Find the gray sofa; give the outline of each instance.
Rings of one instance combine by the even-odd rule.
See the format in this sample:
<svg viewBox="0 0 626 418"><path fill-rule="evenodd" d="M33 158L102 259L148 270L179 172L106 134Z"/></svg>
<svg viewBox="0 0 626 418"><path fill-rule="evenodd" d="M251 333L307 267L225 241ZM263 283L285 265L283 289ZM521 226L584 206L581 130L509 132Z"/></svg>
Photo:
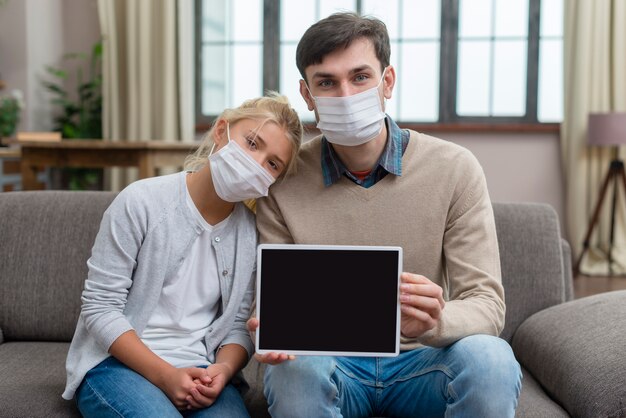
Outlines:
<svg viewBox="0 0 626 418"><path fill-rule="evenodd" d="M523 386L517 417L626 417L626 292L613 292L572 301L572 283L569 247L561 238L556 214L549 206L534 204L494 204L507 306L506 328L501 336L510 342L524 370ZM80 309L80 296L86 272L86 263L103 212L115 195L108 192L0 192L0 417L60 417L79 416L74 404L60 398L65 381L64 360ZM253 360L244 371L251 388L246 395L246 401L253 416L268 416L262 389L263 367Z"/></svg>

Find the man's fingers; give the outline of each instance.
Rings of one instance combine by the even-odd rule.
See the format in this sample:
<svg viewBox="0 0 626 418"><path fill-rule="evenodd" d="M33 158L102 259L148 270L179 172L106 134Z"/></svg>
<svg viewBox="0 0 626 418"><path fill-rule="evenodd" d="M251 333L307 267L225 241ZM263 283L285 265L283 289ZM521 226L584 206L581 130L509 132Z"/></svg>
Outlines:
<svg viewBox="0 0 626 418"><path fill-rule="evenodd" d="M441 317L441 313L443 306L439 300L431 297L419 296L408 294L401 294L400 299L402 306L406 305L414 308L424 312L434 319L438 319Z"/></svg>
<svg viewBox="0 0 626 418"><path fill-rule="evenodd" d="M273 352L265 354L255 354L255 358L258 362L272 365L276 365L286 361L295 359L295 355L290 355L283 353L278 353Z"/></svg>
<svg viewBox="0 0 626 418"><path fill-rule="evenodd" d="M400 277L402 283L407 283L422 284L433 283L429 279L424 276L406 272L403 272Z"/></svg>
<svg viewBox="0 0 626 418"><path fill-rule="evenodd" d="M427 313L408 305L401 305L401 310L402 314L414 319L418 320L420 323L424 324L424 329L430 329L434 328L437 324L437 320L432 317Z"/></svg>
<svg viewBox="0 0 626 418"><path fill-rule="evenodd" d="M250 318L247 322L247 328L249 332L255 332L259 325L259 322L257 318Z"/></svg>
<svg viewBox="0 0 626 418"><path fill-rule="evenodd" d="M401 277L406 277L406 280L403 279L400 287L401 294L405 294L430 297L437 299L442 309L446 303L443 297L443 289L439 286L423 276L416 275L408 273L403 273Z"/></svg>

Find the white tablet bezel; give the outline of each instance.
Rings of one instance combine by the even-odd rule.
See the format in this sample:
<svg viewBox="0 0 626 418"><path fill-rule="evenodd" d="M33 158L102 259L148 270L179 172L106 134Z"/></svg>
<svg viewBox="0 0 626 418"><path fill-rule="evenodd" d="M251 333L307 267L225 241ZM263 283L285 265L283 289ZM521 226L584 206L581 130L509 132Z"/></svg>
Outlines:
<svg viewBox="0 0 626 418"><path fill-rule="evenodd" d="M255 337L255 344L256 352L260 354L277 353L282 353L296 355L317 355L340 356L375 357L394 357L399 354L400 344L400 325L401 317L399 297L400 276L402 271L402 264L403 256L401 247L393 246L372 246L350 245L320 245L298 244L260 244L257 248L256 309L257 317L259 321L259 325ZM373 251L393 251L398 253L398 260L396 294L397 300L396 317L395 324L396 328L395 337L395 352L368 352L303 350L263 349L259 349L259 341L262 330L261 305L262 301L261 292L262 251L266 249L314 250L318 249L323 250L345 250L360 251L364 250Z"/></svg>

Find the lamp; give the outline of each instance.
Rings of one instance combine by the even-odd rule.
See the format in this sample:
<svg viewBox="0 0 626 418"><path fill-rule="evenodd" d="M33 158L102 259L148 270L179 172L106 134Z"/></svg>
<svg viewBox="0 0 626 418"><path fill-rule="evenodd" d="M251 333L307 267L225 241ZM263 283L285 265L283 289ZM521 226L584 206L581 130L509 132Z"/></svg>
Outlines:
<svg viewBox="0 0 626 418"><path fill-rule="evenodd" d="M624 167L624 162L619 158L618 149L618 145L626 145L626 112L614 112L612 113L595 113L589 114L588 121L588 145L593 146L613 146L613 156L608 172L601 187L597 204L593 213L583 244L583 248L575 266L574 270L578 275L580 266L583 256L588 249L591 235L598 221L600 212L608 189L609 183L614 182L613 190L611 214L610 239L609 244L608 257L609 275L612 275L612 250L614 241L615 218L617 198L617 189L621 178L626 193L626 173Z"/></svg>

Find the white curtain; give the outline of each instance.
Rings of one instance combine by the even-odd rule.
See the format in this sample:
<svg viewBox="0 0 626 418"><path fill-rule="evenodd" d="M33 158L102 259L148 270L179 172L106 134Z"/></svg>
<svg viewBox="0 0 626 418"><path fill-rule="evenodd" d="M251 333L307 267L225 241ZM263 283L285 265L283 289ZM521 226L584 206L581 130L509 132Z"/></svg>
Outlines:
<svg viewBox="0 0 626 418"><path fill-rule="evenodd" d="M597 204L602 183L608 171L612 155L610 148L596 148L587 146L587 114L595 112L626 111L626 20L626 0L565 0L564 56L565 80L564 98L565 102L564 120L561 129L561 146L566 185L567 227L575 261L580 255L590 219ZM581 273L604 275L608 273L607 252L609 245L611 205L613 190L611 186L604 201L599 223L592 236L590 248L581 265ZM626 273L626 208L620 179L616 219L615 240L612 253L614 262L613 274ZM623 159L625 153L623 148L618 151Z"/></svg>
<svg viewBox="0 0 626 418"><path fill-rule="evenodd" d="M103 135L105 140L117 141L122 140L134 141L145 140L182 141L191 142L194 137L193 84L194 77L193 48L193 0L99 0L98 5L103 44ZM113 169L109 178L109 189L119 190L136 178L136 172L132 170Z"/></svg>

